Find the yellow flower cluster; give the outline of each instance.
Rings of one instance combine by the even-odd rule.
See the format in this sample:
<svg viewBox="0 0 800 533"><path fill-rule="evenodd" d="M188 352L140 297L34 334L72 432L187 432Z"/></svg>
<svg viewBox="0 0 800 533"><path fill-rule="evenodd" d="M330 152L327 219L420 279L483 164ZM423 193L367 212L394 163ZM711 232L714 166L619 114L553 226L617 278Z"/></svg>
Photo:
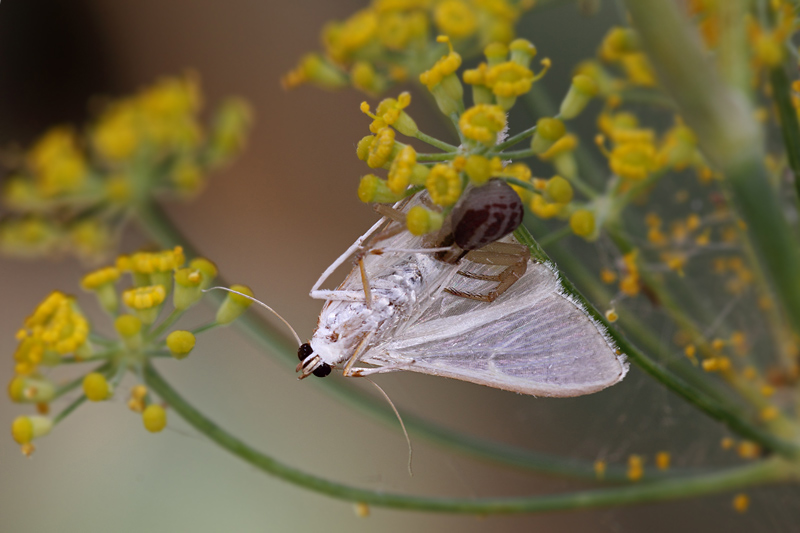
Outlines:
<svg viewBox="0 0 800 533"><path fill-rule="evenodd" d="M65 250L87 258L100 258L115 244L120 225L127 215L159 191L185 196L197 193L202 187L209 171L226 163L242 150L251 119L249 107L241 99L231 98L219 107L209 127L204 127L199 120L201 97L197 77L188 73L181 77L164 78L133 96L107 102L95 121L86 128L86 133L68 126L57 126L46 132L20 157L10 163L11 177L0 195L0 200L14 215L0 223L0 250L13 255L36 256Z"/></svg>
<svg viewBox="0 0 800 533"><path fill-rule="evenodd" d="M514 37L514 25L523 11L534 4L529 0L373 0L369 7L355 13L344 21L328 23L322 31L323 52L305 55L296 68L284 76L282 83L288 89L308 82L327 89L351 85L368 94L377 95L389 88L392 84L414 78L427 69L436 57L435 37L441 35L449 37L458 50L479 50L491 42L510 43Z"/></svg>
<svg viewBox="0 0 800 533"><path fill-rule="evenodd" d="M80 387L83 393L73 404L63 409L67 415L83 401L100 402L112 398L119 383L128 369L138 377L152 358L168 356L178 360L186 358L196 345L195 333L231 323L251 305L250 299L230 293L220 306L214 320L192 332L173 328L175 323L189 307L198 302L217 274L215 265L206 259L195 258L184 268L185 258L181 247L170 250L138 253L117 258L116 265L103 267L86 274L80 283L83 289L96 295L101 306L113 319L118 338L103 339L93 331L74 298L57 291L47 296L36 308L17 335L18 347L14 354L15 374L8 386L8 395L13 402L35 404L40 416L19 416L12 425L12 435L27 455L33 452L32 440L48 433L57 419L48 418L49 405L70 390ZM140 414L147 431L160 431L167 422L163 407L156 404L144 384L133 387L128 404L131 410ZM70 363L96 364L77 380L58 386L41 367L53 367ZM119 287L123 272L131 273L134 287L120 291ZM158 323L171 294L173 311ZM251 296L250 288L234 284L232 290ZM129 310L128 314L120 312L120 300Z"/></svg>

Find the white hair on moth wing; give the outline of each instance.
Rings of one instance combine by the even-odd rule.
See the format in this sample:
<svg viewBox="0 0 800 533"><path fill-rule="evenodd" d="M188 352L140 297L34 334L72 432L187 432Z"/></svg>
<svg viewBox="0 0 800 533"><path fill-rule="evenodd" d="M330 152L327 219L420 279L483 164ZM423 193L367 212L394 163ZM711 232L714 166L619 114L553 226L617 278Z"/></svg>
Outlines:
<svg viewBox="0 0 800 533"><path fill-rule="evenodd" d="M609 347L615 354L622 368L622 373L619 380L623 379L629 370L629 365L626 354L620 352L620 349L616 342L610 334L607 326L602 322L594 317L583 303L574 297L563 285L563 276L554 263L548 260L540 262L549 269L556 277L556 293L574 305L579 309L584 316L588 318Z"/></svg>

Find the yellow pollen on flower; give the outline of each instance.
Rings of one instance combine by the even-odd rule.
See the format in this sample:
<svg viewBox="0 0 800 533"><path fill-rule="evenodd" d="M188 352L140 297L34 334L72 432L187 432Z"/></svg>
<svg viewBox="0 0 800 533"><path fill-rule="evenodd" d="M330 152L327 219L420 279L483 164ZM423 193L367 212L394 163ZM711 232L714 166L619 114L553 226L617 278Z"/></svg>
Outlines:
<svg viewBox="0 0 800 533"><path fill-rule="evenodd" d="M744 459L758 459L761 455L761 449L759 445L751 441L742 441L737 445L736 451L739 456Z"/></svg>
<svg viewBox="0 0 800 533"><path fill-rule="evenodd" d="M605 312L605 317L608 322L612 323L617 321L619 317L619 316L615 309L610 309Z"/></svg>
<svg viewBox="0 0 800 533"><path fill-rule="evenodd" d="M640 455L631 454L628 459L628 465L627 476L630 481L637 481L641 480L644 474L643 459Z"/></svg>
<svg viewBox="0 0 800 533"><path fill-rule="evenodd" d="M85 376L82 383L84 394L89 401L96 402L106 400L111 394L111 388L105 377L99 373L93 372Z"/></svg>
<svg viewBox="0 0 800 533"><path fill-rule="evenodd" d="M535 80L533 72L528 68L511 61L507 61L489 68L485 74L485 85L489 87L496 96L503 97L515 97L527 93L531 88L532 84Z"/></svg>
<svg viewBox="0 0 800 533"><path fill-rule="evenodd" d="M142 413L142 418L143 424L146 430L152 433L156 433L161 431L166 427L167 421L167 417L165 409L161 406L156 404L152 404L147 406Z"/></svg>
<svg viewBox="0 0 800 533"><path fill-rule="evenodd" d="M368 155L366 160L367 164L370 168L378 168L383 166L388 163L394 149L395 139L395 134L393 128L385 127L378 132L372 140L369 149Z"/></svg>
<svg viewBox="0 0 800 533"><path fill-rule="evenodd" d="M614 147L609 156L609 162L611 170L616 174L622 178L634 181L639 181L643 180L652 172L656 169L656 152L653 144L647 143L634 142L619 145Z"/></svg>
<svg viewBox="0 0 800 533"><path fill-rule="evenodd" d="M136 253L130 256L120 256L117 260L117 268L122 271L126 272L128 271L139 274L150 274L160 272L169 272L183 265L185 261L185 256L181 246L177 246L172 250L167 250L155 253L143 252Z"/></svg>
<svg viewBox="0 0 800 533"><path fill-rule="evenodd" d="M656 454L655 458L655 462L658 469L663 471L669 469L671 461L671 457L670 453L665 451L661 451Z"/></svg>
<svg viewBox="0 0 800 533"><path fill-rule="evenodd" d="M63 355L74 352L86 343L89 332L89 323L83 315L72 297L68 297L60 292L54 291L38 306L34 312L25 322L25 327L30 336L23 340L14 358L28 368L26 373L32 371L40 361L44 350L51 350Z"/></svg>
<svg viewBox="0 0 800 533"><path fill-rule="evenodd" d="M750 500L749 496L743 493L739 493L733 498L732 505L735 511L742 513L746 512L748 509L750 504Z"/></svg>
<svg viewBox="0 0 800 533"><path fill-rule="evenodd" d="M452 44L447 36L439 36L437 39L438 42L446 42L450 50L448 54L437 61L431 69L422 73L419 78L421 83L425 85L430 90L435 86L442 82L445 77L457 71L461 64L461 56L453 50Z"/></svg>
<svg viewBox="0 0 800 533"><path fill-rule="evenodd" d="M107 284L116 282L120 277L120 273L118 269L114 267L105 267L86 274L81 282L82 289L93 290Z"/></svg>
<svg viewBox="0 0 800 533"><path fill-rule="evenodd" d="M478 27L478 20L473 8L469 6L463 0L444 0L436 5L433 14L436 25L443 34L455 39L462 39L470 36L476 32Z"/></svg>
<svg viewBox="0 0 800 533"><path fill-rule="evenodd" d="M560 214L564 207L564 204L552 203L548 202L541 194L534 194L531 199L529 207L536 216L542 219L550 219Z"/></svg>
<svg viewBox="0 0 800 533"><path fill-rule="evenodd" d="M768 422L774 420L779 417L780 413L777 407L773 406L769 406L762 409L759 413L761 420Z"/></svg>
<svg viewBox="0 0 800 533"><path fill-rule="evenodd" d="M416 152L412 146L407 145L399 152L393 161L387 177L387 183L390 190L396 194L402 193L408 186L411 182L411 176L416 164Z"/></svg>
<svg viewBox="0 0 800 533"><path fill-rule="evenodd" d="M605 268L600 271L600 278L603 283L608 284L614 283L617 279L616 273L609 269Z"/></svg>
<svg viewBox="0 0 800 533"><path fill-rule="evenodd" d="M602 460L596 460L594 463L594 471L597 479L603 479L607 468L606 462Z"/></svg>
<svg viewBox="0 0 800 533"><path fill-rule="evenodd" d="M478 104L465 111L461 116L459 120L459 127L465 137L482 143L488 146L494 145L497 140L497 134L503 130L506 126L506 115L502 108L496 105Z"/></svg>
<svg viewBox="0 0 800 533"><path fill-rule="evenodd" d="M459 198L462 190L461 181L457 171L449 165L441 164L436 164L430 172L426 181L426 187L430 195L431 199L435 204L445 207L455 204Z"/></svg>
<svg viewBox="0 0 800 533"><path fill-rule="evenodd" d="M136 310L141 310L150 309L163 303L166 297L166 289L161 285L148 286L130 289L123 292L123 301L129 307Z"/></svg>

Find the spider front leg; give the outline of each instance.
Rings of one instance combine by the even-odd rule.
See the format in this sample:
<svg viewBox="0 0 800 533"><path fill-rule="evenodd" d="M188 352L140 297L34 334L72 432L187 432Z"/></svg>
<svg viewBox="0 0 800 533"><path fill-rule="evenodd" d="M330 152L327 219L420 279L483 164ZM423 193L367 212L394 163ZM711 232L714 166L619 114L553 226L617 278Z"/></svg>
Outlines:
<svg viewBox="0 0 800 533"><path fill-rule="evenodd" d="M498 282L497 286L492 290L484 294L469 292L449 287L445 291L456 296L487 302L492 302L507 290L518 280L523 276L527 269L530 252L526 245L514 243L493 242L477 250L470 251L464 259L474 263L496 266L506 266L503 270L496 274L485 274L459 270L457 274L470 279Z"/></svg>

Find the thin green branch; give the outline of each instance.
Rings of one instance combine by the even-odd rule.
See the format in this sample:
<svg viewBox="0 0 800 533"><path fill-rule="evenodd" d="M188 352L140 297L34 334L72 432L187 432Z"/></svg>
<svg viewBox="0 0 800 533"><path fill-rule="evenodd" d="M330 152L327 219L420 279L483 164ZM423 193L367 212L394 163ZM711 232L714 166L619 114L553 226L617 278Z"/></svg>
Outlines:
<svg viewBox="0 0 800 533"><path fill-rule="evenodd" d="M440 149L446 152L457 152L458 147L445 142L428 135L420 131L417 131L415 138L430 145Z"/></svg>
<svg viewBox="0 0 800 533"><path fill-rule="evenodd" d="M148 365L145 369L146 383L195 429L244 461L268 473L293 484L342 500L398 509L469 514L529 513L562 510L573 510L626 505L685 498L730 491L761 484L781 482L797 478L794 466L776 458L711 473L603 489L551 495L492 499L423 497L367 490L328 480L299 470L258 451L224 430L185 401L160 375L152 366Z"/></svg>
<svg viewBox="0 0 800 533"><path fill-rule="evenodd" d="M74 411L88 399L82 394L73 401L53 418L53 426L56 426L58 424Z"/></svg>
<svg viewBox="0 0 800 533"><path fill-rule="evenodd" d="M454 159L458 154L458 152L446 152L442 153L438 153L434 154L428 153L416 153L416 159L418 162L425 161L448 161Z"/></svg>
<svg viewBox="0 0 800 533"><path fill-rule="evenodd" d="M537 124L533 124L535 125L521 132L510 137L505 141L498 144L492 147L492 150L496 152L500 152L505 149L515 145L524 140L528 138L533 136L537 128Z"/></svg>

